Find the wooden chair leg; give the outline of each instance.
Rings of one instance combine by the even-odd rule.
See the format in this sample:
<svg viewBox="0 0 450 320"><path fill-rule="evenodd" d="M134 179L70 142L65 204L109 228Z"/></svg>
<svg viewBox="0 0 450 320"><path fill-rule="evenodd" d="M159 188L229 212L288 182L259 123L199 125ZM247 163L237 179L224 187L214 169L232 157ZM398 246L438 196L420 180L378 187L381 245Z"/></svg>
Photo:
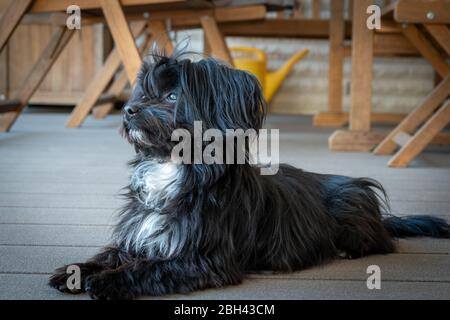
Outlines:
<svg viewBox="0 0 450 320"><path fill-rule="evenodd" d="M232 57L226 44L225 39L218 26L214 18L210 16L204 16L200 18L201 24L206 38L209 44L211 51L211 55L216 58L226 62L233 66Z"/></svg>
<svg viewBox="0 0 450 320"><path fill-rule="evenodd" d="M381 155L385 155L393 153L397 146L396 140L398 135L410 134L420 126L436 109L447 97L450 93L450 74L434 89L432 93L428 95L424 101L401 122L374 150L374 154Z"/></svg>
<svg viewBox="0 0 450 320"><path fill-rule="evenodd" d="M119 0L98 0L102 7L103 12L112 35L120 57L123 62L130 83L134 84L139 70L141 66L142 62L140 55L135 43L134 38L131 32L126 19Z"/></svg>
<svg viewBox="0 0 450 320"><path fill-rule="evenodd" d="M0 21L0 53L18 25L23 17L32 1L33 0L15 0L10 2L10 4L6 8L2 14Z"/></svg>
<svg viewBox="0 0 450 320"><path fill-rule="evenodd" d="M409 138L403 146L391 159L388 163L388 167L406 167L432 140L446 125L450 123L450 100L447 100L444 104L416 133L413 137Z"/></svg>
<svg viewBox="0 0 450 320"><path fill-rule="evenodd" d="M154 42L156 42L159 48L165 48L166 54L171 55L173 52L174 48L163 21L156 20L154 21L149 21L149 30L152 35L148 42L141 52L143 55L150 50ZM126 86L128 82L127 78L126 73L122 73L114 83L113 83L108 91L108 95L119 97L118 96L122 93ZM114 103L110 102L105 104L94 107L93 112L94 118L98 119L102 119L106 117L114 108Z"/></svg>
<svg viewBox="0 0 450 320"><path fill-rule="evenodd" d="M29 103L28 102L43 80L60 54L66 46L71 38L74 32L73 30L69 30L66 26L60 26L53 34L47 46L43 51L41 55L29 73L21 88L18 92L16 99L20 101L20 104L12 111L5 113L0 116L0 131L8 131L12 126L25 106Z"/></svg>
<svg viewBox="0 0 450 320"><path fill-rule="evenodd" d="M66 127L71 128L79 128L111 81L122 63L117 46L111 52L102 67L96 74L84 93L81 99L73 110L66 124ZM132 33L136 38L145 30L146 22L142 21L137 23L132 26Z"/></svg>
<svg viewBox="0 0 450 320"><path fill-rule="evenodd" d="M314 126L325 127L342 127L348 122L348 118L343 112L343 78L344 56L344 41L345 31L344 8L344 0L331 1L331 10L329 48L328 86L328 111L318 113L314 118L313 122Z"/></svg>

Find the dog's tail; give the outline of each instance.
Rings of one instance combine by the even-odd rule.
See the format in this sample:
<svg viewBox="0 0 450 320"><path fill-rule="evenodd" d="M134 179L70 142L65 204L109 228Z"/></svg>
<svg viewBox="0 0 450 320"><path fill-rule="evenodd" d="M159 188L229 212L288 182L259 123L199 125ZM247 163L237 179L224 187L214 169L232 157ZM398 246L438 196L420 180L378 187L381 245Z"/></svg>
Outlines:
<svg viewBox="0 0 450 320"><path fill-rule="evenodd" d="M450 238L450 224L443 219L436 217L421 215L415 216L407 216L401 217L393 216L389 216L383 219L383 224L391 236L398 238L409 237L418 237L423 236L423 237L446 238Z"/></svg>

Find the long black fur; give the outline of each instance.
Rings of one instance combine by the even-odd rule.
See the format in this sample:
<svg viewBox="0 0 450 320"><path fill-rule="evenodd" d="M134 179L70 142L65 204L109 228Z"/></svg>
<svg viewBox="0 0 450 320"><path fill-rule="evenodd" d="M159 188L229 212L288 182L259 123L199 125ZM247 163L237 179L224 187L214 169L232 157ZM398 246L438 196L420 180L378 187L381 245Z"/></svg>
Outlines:
<svg viewBox="0 0 450 320"><path fill-rule="evenodd" d="M268 270L288 272L320 264L339 257L357 258L370 254L387 254L395 251L394 237L419 236L450 237L450 226L444 220L428 216L400 217L390 216L383 186L371 179L312 173L286 165L281 165L278 174L271 176L260 175L259 169L247 163L240 165L212 164L180 165L175 185L165 187L175 190L161 199L151 199L152 207L142 201L142 188L130 183L127 194L127 203L121 214L110 246L85 263L78 263L81 269L82 283L80 290L69 290L66 283L69 276L65 267L58 269L50 280L50 285L64 292L77 293L86 291L95 299L129 299L144 295L156 296L238 284L249 271ZM175 142L170 141L173 129L183 128L192 133L194 119L203 121L203 129L216 128L223 132L227 129L259 129L263 124L266 107L259 84L253 75L231 68L212 59L193 62L178 56L167 57L154 54L152 61L144 63L135 88L124 112L123 133L136 148L137 154L130 166L137 172L151 173L153 166L170 162L170 154ZM137 243L133 237L149 217L164 218L157 232ZM130 133L137 129L142 134L137 138Z"/></svg>

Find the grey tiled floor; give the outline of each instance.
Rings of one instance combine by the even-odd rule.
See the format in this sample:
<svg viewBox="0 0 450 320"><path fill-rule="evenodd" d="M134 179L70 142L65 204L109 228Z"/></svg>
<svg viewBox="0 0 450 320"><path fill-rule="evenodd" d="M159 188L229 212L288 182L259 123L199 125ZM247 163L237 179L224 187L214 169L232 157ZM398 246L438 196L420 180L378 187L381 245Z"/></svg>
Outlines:
<svg viewBox="0 0 450 320"><path fill-rule="evenodd" d="M132 149L118 134L119 116L111 116L102 121L88 120L81 130L63 129L67 114L58 113L29 112L21 116L11 132L0 134L0 299L87 299L85 295L76 296L64 295L46 286L47 278L53 269L67 263L81 261L89 257L108 241L115 214L123 201L117 195L127 181L128 171L126 163L133 155ZM347 299L450 298L450 240L413 239L399 241L398 253L385 256L372 256L357 260L341 260L322 266L290 274L265 275L253 274L240 286L173 296L164 298L211 299L221 298L274 299ZM281 129L281 160L312 171L329 172L357 176L369 176L380 180L386 187L391 199L393 211L398 214L434 214L448 219L450 215L450 153L440 148L434 148L424 154L407 169L390 169L386 167L387 157L376 157L368 153L332 153L327 148L327 139L332 130L311 128L311 118L271 116L267 126ZM382 273L381 290L368 290L366 286L366 267L373 264L380 265Z"/></svg>

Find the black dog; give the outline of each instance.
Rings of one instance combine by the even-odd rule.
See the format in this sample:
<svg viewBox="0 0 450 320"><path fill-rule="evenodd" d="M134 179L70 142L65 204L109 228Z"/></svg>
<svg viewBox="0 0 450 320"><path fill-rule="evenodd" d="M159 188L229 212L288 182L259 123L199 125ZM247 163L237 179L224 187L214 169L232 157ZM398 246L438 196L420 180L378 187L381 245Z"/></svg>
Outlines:
<svg viewBox="0 0 450 320"><path fill-rule="evenodd" d="M144 295L156 296L238 284L248 271L269 270L288 272L320 264L339 257L356 258L371 254L385 254L395 251L393 237L413 236L450 237L450 225L438 218L422 216L400 218L386 215L387 211L384 190L378 182L370 179L311 173L286 165L280 165L278 174L270 176L259 175L259 169L249 164L175 164L169 160L175 142L170 141L173 130L182 128L192 132L194 120L201 120L205 129L259 129L262 125L266 110L260 87L255 77L245 72L233 69L212 59L193 62L187 59L154 55L152 63L144 63L131 98L124 109L123 134L136 147L137 155L131 163L133 172L127 194L128 202L122 213L110 246L87 262L77 264L81 270L81 290L69 290L66 283L69 276L65 267L58 269L50 280L50 285L60 291L73 293L88 292L92 298L107 299L129 299Z"/></svg>

